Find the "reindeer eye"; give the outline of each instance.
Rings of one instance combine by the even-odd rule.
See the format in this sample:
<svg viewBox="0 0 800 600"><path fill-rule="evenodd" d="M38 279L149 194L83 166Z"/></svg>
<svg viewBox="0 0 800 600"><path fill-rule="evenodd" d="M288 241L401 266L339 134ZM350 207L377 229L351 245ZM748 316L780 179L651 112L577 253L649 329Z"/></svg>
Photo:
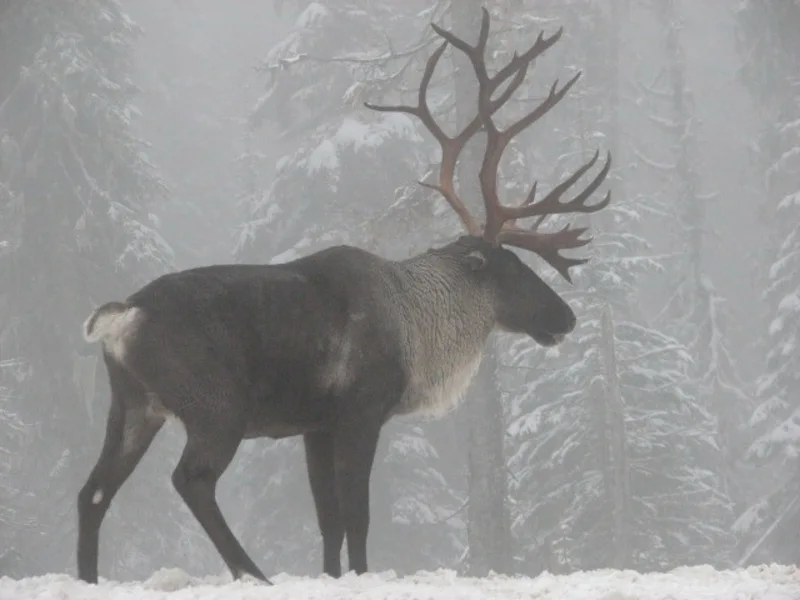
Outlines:
<svg viewBox="0 0 800 600"><path fill-rule="evenodd" d="M487 262L487 258L481 251L477 250L473 250L464 258L467 264L473 271L477 271L482 269L486 266Z"/></svg>

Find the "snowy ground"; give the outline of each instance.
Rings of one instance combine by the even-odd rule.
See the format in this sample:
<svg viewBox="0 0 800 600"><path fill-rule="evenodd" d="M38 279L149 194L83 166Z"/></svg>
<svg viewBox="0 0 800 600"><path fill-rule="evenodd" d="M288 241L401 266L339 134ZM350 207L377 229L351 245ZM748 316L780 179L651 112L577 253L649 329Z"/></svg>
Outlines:
<svg viewBox="0 0 800 600"><path fill-rule="evenodd" d="M251 581L232 583L224 578L196 579L179 570L162 570L143 583L120 583L103 581L97 586L86 585L67 575L54 575L18 580L0 578L0 600L162 600L327 600L462 600L703 600L800 600L800 568L784 566L754 567L736 571L717 571L709 566L680 568L668 573L642 575L636 572L605 570L558 576L545 574L533 579L495 576L483 579L462 578L447 570L399 578L390 573L370 574L360 577L347 575L340 579L279 576L272 578L276 586L270 587Z"/></svg>

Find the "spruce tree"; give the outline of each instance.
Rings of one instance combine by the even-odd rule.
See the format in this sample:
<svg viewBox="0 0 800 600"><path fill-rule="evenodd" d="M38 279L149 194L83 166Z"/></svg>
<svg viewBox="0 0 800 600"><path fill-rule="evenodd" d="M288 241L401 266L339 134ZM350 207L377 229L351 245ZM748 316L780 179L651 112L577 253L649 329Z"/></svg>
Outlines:
<svg viewBox="0 0 800 600"><path fill-rule="evenodd" d="M75 510L77 493L97 457L103 437L108 394L103 369L96 366L97 348L88 347L81 338L81 324L95 306L112 298L122 298L171 265L172 251L158 233L155 213L168 192L147 158L147 146L136 134L135 86L130 79L132 42L140 32L115 0L95 0L79 3L13 3L0 16L0 51L6 67L0 74L0 129L3 247L0 251L0 278L5 283L0 294L0 355L14 360L19 378L11 384L11 409L33 429L34 452L23 454L15 484L32 492L24 513L35 516L36 528L26 536L23 560L27 573L61 571L74 564ZM140 521L122 537L123 526L115 530L118 543L116 557L123 562L134 552L132 545L146 543L138 531L169 536L170 522L166 510L145 529ZM114 575L150 572L159 559L140 545L138 552L144 556L136 569L110 569ZM114 551L106 551L104 568ZM125 518L136 519L130 510Z"/></svg>
<svg viewBox="0 0 800 600"><path fill-rule="evenodd" d="M554 15L565 27L567 61L586 66L572 101L563 103L548 134L541 134L539 144L561 157L581 156L600 139L612 152L615 163L609 178L613 195L612 204L592 220L592 260L575 274L575 288L563 291L579 315L576 331L558 349L544 350L518 342L512 346L511 381L516 368L531 382L512 405L514 450L511 467L515 475L515 532L522 541L528 569L533 571L603 567L651 569L709 560L712 550L725 545L724 515L730 515L730 502L713 467L716 463L715 421L692 389L689 373L692 358L686 345L656 326L636 301L643 282L665 270L639 226L654 209L648 197L619 175L638 156L622 132L622 99L631 93L622 47L626 23L626 4L616 2L583 4L579 12L568 4ZM686 504L686 497L700 498L710 509L695 521L696 502Z"/></svg>
<svg viewBox="0 0 800 600"><path fill-rule="evenodd" d="M800 560L795 533L800 525L800 430L800 364L798 346L800 335L800 186L800 77L800 44L794 26L800 18L800 3L793 1L775 3L758 0L748 0L741 4L736 13L742 62L741 77L753 97L753 104L761 123L760 135L755 142L754 167L761 174L762 200L759 212L769 235L759 254L756 285L763 290L763 323L761 345L764 358L763 373L757 383L757 405L750 420L750 426L757 434L745 457L758 468L761 496L754 499L737 523L737 529L747 536L740 562L771 560L790 563Z"/></svg>

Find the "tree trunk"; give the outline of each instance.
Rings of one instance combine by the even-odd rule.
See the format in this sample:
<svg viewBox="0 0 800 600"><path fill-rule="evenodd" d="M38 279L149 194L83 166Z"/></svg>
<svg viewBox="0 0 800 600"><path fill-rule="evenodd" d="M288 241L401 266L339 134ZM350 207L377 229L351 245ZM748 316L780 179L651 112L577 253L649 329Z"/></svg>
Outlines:
<svg viewBox="0 0 800 600"><path fill-rule="evenodd" d="M497 387L497 360L495 348L490 346L470 391L467 403L467 418L469 425L468 452L468 482L469 498L467 520L467 533L469 549L469 574L476 576L485 576L491 570L498 573L510 573L512 569L510 519L506 505L507 495L507 482L504 443L505 426L502 403Z"/></svg>
<svg viewBox="0 0 800 600"><path fill-rule="evenodd" d="M502 403L497 382L497 350L493 340L488 346L480 369L469 390L465 404L465 420L468 430L468 512L467 516L468 570L471 575L483 576L491 570L498 573L508 573L512 570L511 559L512 540L507 505L507 484L504 448L505 423ZM454 65L457 70L455 81L456 115L457 127L461 127L475 115L477 110L477 87L471 65L461 52L454 52ZM459 168L459 188L461 195L469 205L482 210L481 197L477 179L484 142L483 136L478 136L464 150ZM480 0L461 0L451 6L453 32L474 44L480 27L481 7Z"/></svg>
<svg viewBox="0 0 800 600"><path fill-rule="evenodd" d="M608 433L607 439L609 443L608 454L610 468L607 472L607 490L610 494L612 503L612 512L613 552L609 567L620 569L625 569L630 558L629 538L626 517L630 510L630 489L628 473L626 438L624 419L624 402L620 389L612 311L610 304L606 303L602 315L602 334L601 345L603 356L604 375L606 392L606 429Z"/></svg>
<svg viewBox="0 0 800 600"><path fill-rule="evenodd" d="M625 409L620 384L612 303L615 297L609 295L598 273L589 268L589 288L606 290L598 306L600 313L600 335L599 346L601 378L592 385L593 411L593 424L598 437L598 465L602 472L605 492L604 503L610 523L610 543L605 556L599 557L598 567L626 568L630 565L631 557L628 515L631 507L630 483L628 469L628 452L625 425ZM621 76L620 58L621 34L628 16L627 0L613 0L602 7L603 41L589 44L586 70L602 74L603 87L600 93L607 118L605 128L609 150L617 162L622 153L620 136ZM590 216L592 229L612 231L617 228L608 216L601 214ZM612 170L609 178L613 180L614 202L624 204L626 196L624 182L619 181Z"/></svg>

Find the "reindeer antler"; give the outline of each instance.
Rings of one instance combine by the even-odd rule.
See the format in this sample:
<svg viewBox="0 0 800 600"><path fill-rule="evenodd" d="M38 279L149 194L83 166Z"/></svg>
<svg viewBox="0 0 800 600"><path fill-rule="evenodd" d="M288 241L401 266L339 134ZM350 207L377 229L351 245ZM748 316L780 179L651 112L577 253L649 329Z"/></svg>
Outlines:
<svg viewBox="0 0 800 600"><path fill-rule="evenodd" d="M513 138L541 118L561 100L580 77L580 71L559 89L557 80L553 83L547 96L536 108L501 132L491 118L522 83L532 62L560 39L563 28L545 39L543 31L531 47L521 55L516 53L508 63L493 76L489 76L485 61L485 51L490 29L489 13L484 6L478 39L474 46L432 23L435 32L445 40L428 60L420 85L417 105L380 106L364 103L370 109L387 112L401 112L417 116L442 146L442 156L438 185L424 184L439 191L458 215L471 235L481 235L492 244L505 244L536 252L570 282L569 268L585 262L589 259L573 259L560 256L559 251L584 246L592 240L579 239L586 228L570 229L569 225L557 232L541 233L536 230L548 214L592 213L600 210L610 203L610 192L598 203L587 205L587 201L605 179L611 167L611 157L609 152L603 168L583 191L567 202L561 202L561 198L597 161L599 152L566 179L555 187L540 201L536 201L536 182L524 202L516 206L502 205L499 198L497 182L499 165L504 151ZM478 114L455 136L449 137L435 121L427 104L427 89L436 66L448 44L465 54L472 65L478 82ZM454 178L456 161L467 141L481 129L486 132L487 142L479 176L486 216L485 225L481 226L455 191ZM518 219L540 216L532 228L525 229L515 225ZM513 76L512 80L496 99L491 99L497 88Z"/></svg>

